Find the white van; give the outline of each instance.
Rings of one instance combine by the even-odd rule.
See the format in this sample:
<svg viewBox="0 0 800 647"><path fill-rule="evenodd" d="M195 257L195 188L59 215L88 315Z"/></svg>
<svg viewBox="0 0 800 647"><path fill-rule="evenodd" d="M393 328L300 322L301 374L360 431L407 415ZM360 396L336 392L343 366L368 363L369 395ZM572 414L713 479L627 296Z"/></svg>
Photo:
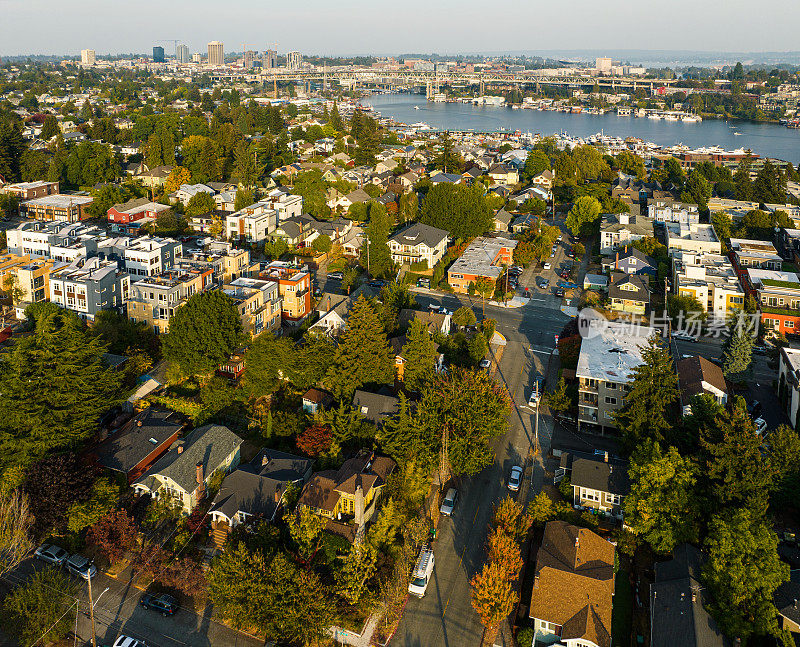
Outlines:
<svg viewBox="0 0 800 647"><path fill-rule="evenodd" d="M424 545L420 553L408 587L408 592L417 597L422 598L425 594L429 581L434 569L435 561L432 548Z"/></svg>

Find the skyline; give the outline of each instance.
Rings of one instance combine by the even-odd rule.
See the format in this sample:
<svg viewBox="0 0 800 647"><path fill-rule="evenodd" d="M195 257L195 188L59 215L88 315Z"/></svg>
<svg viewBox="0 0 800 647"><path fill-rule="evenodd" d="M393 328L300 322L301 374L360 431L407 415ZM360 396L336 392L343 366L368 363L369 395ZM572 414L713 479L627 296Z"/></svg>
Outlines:
<svg viewBox="0 0 800 647"><path fill-rule="evenodd" d="M180 0L167 4L143 0L134 8L98 0L86 0L65 14L56 0L0 0L0 10L4 16L0 30L0 55L76 55L85 47L102 54L144 53L161 44L169 56L174 53L173 38L189 46L191 52L204 52L208 41L224 41L226 51L241 51L243 42L261 51L277 42L280 53L294 50L314 55L341 56L364 55L380 56L414 52L434 52L453 55L481 52L591 50L611 49L728 52L776 52L797 50L795 25L800 21L800 4L779 0L763 0L757 13L746 0L712 0L700 6L691 0L674 0L668 14L654 19L651 7L629 0L624 0L611 11L587 0L574 0L568 15L582 18L572 22L561 7L534 2L521 8L515 0L499 0L491 7L497 23L487 30L487 6L474 0L442 0L433 8L420 0L413 0L387 15L388 5L355 0L345 0L334 6L321 0L307 0L302 6L268 7L255 0L239 0L235 16L225 11L225 21L210 20L221 6L208 0Z"/></svg>

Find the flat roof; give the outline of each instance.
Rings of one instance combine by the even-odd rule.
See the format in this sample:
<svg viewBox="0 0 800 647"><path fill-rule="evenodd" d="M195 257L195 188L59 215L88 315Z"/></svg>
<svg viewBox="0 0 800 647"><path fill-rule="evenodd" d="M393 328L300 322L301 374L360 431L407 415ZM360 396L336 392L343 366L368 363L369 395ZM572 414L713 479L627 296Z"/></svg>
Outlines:
<svg viewBox="0 0 800 647"><path fill-rule="evenodd" d="M77 206L92 203L94 199L90 196L84 196L60 194L53 194L51 195L42 197L26 201L23 204L27 206L29 205L59 207L67 208L71 206Z"/></svg>
<svg viewBox="0 0 800 647"><path fill-rule="evenodd" d="M633 324L600 321L590 334L583 337L576 372L576 376L612 382L628 382L632 377L633 370L643 363L641 351L648 343L649 338L657 333L655 328Z"/></svg>
<svg viewBox="0 0 800 647"><path fill-rule="evenodd" d="M518 241L506 238L477 238L470 244L448 270L448 273L461 273L484 276L494 278L499 277L502 271L502 266L492 264L503 247L512 250L517 246Z"/></svg>

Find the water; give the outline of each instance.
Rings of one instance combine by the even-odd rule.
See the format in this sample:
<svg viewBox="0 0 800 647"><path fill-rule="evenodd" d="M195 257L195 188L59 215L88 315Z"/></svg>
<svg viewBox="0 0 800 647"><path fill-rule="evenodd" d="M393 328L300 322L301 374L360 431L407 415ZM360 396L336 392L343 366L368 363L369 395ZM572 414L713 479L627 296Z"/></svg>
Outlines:
<svg viewBox="0 0 800 647"><path fill-rule="evenodd" d="M407 124L423 122L436 129L490 131L500 130L529 132L547 135L563 132L576 137L585 137L602 131L606 134L621 137L633 136L663 146L669 146L681 143L693 148L716 146L729 150L750 148L757 155L791 161L796 165L800 162L800 130L774 124L706 119L699 123L688 123L619 116L612 112L602 115L574 114L551 111L523 110L458 103L439 103L427 102L424 96L412 94L372 95L362 101L370 104L385 117L392 117Z"/></svg>

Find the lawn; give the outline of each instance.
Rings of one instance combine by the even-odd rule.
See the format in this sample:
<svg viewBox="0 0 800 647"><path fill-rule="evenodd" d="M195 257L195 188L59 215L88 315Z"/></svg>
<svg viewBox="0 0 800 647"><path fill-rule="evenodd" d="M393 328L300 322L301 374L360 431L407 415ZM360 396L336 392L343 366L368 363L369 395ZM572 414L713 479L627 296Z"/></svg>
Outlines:
<svg viewBox="0 0 800 647"><path fill-rule="evenodd" d="M615 588L615 593L613 601L612 626L612 647L629 647L631 642L633 594L629 579L629 573L627 564L620 562L616 573Z"/></svg>

